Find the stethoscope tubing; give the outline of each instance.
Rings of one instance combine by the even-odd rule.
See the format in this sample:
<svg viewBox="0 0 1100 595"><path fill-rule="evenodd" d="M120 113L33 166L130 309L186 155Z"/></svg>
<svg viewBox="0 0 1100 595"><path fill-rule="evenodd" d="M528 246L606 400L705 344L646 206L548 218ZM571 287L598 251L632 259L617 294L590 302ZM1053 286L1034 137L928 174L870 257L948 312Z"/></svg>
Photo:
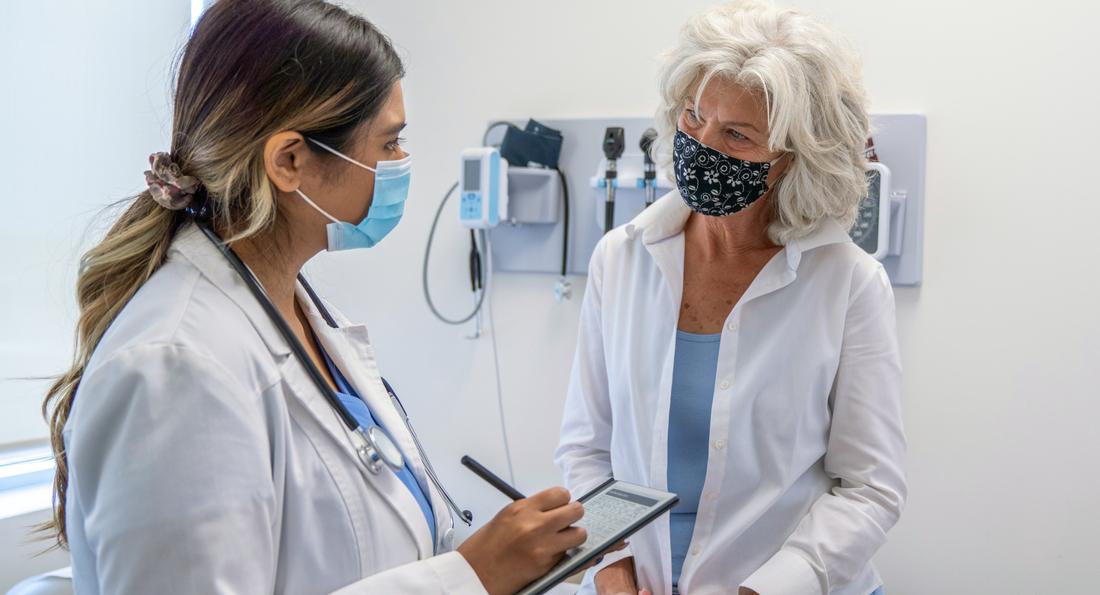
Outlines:
<svg viewBox="0 0 1100 595"><path fill-rule="evenodd" d="M244 282L289 346L316 386L347 427L362 439L367 447L380 455L384 452L344 405L325 379L285 320L252 272L236 254L204 220L204 212L188 210L199 229L227 260ZM403 422L408 430L421 457L427 474L443 496L452 510L469 526L472 521L472 514L467 510L460 509L440 481L424 452L417 436L410 423L403 405L388 382L383 378L383 383L389 395L398 405ZM298 280L328 325L333 328L339 328L337 323L306 279L299 273ZM381 472L381 466L371 463L373 458L361 447L356 449L361 461L370 473L375 475ZM381 457L395 473L404 466L403 460L398 464L385 457ZM375 428L392 444L392 440L380 425Z"/></svg>

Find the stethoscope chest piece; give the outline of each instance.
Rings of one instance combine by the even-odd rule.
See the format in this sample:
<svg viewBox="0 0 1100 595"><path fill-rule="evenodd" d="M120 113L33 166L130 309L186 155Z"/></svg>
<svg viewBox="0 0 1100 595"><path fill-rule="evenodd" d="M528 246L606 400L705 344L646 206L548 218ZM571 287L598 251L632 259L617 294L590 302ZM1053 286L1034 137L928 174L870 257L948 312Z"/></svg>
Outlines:
<svg viewBox="0 0 1100 595"><path fill-rule="evenodd" d="M378 426L372 426L364 431L361 427L357 432L363 439L363 443L357 448L358 456L370 473L377 474L381 472L384 465L390 467L395 472L401 470L404 466L404 460L401 452L389 435Z"/></svg>

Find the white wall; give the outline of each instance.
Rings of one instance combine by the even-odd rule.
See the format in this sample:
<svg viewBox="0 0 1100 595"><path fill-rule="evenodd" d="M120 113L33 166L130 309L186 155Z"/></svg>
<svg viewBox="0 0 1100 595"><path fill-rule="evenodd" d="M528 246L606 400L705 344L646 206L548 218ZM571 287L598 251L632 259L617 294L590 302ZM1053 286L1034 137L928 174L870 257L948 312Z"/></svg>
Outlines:
<svg viewBox="0 0 1100 595"><path fill-rule="evenodd" d="M929 117L925 285L897 292L905 366L912 495L909 508L879 559L890 593L1093 593L1100 579L1093 536L1100 532L1093 504L1100 499L1100 438L1093 421L1100 412L1100 319L1092 222L1100 217L1100 195L1088 179L1093 138L1100 132L1095 60L1100 48L1094 29L1100 9L1089 3L815 1L788 2L825 16L864 51L867 79L876 111L922 111ZM427 228L439 197L454 179L456 151L478 142L485 121L498 118L650 115L655 107L655 55L673 42L678 24L710 1L564 0L537 3L490 0L418 2L350 1L392 36L409 62L406 92L411 125L407 135L417 163L409 214L394 236L373 252L332 256L310 266L317 285L354 317L369 323L387 376L395 383L449 487L483 521L504 501L456 464L466 452L504 470L490 341L466 341L471 326L447 327L432 319L420 295L419 270ZM186 3L102 2L100 12L72 0L59 3L5 3L0 13L0 73L19 90L0 93L0 161L5 189L0 276L3 357L19 375L53 372L70 336L73 256L92 210L139 187L146 154L167 146L163 30L175 36L187 23ZM496 319L508 423L520 489L532 491L559 481L551 460L575 335L579 297L564 305L553 302L551 276L498 276ZM445 224L437 244L433 283L452 315L470 306L464 278L466 235ZM37 400L3 383L0 422L32 414ZM37 343L38 356L22 351Z"/></svg>
<svg viewBox="0 0 1100 595"><path fill-rule="evenodd" d="M55 375L67 366L71 354L75 316L74 285L78 255L111 223L108 216L91 225L105 206L142 188L148 154L168 148L170 106L168 69L188 30L190 7L186 0L172 2L53 0L46 2L0 1L0 192L3 209L0 219L0 443L41 439L48 432L38 410L48 383L20 378ZM29 539L28 528L46 519L44 511L5 519L10 511L0 510L0 593L27 575L67 565L64 552L36 556L48 543Z"/></svg>
<svg viewBox="0 0 1100 595"><path fill-rule="evenodd" d="M898 290L898 317L906 370L905 387L912 495L903 520L878 558L891 594L960 593L1093 593L1100 581L1094 537L1100 530L1095 504L1100 498L1100 437L1094 420L1100 413L1100 322L1094 221L1100 218L1100 193L1087 177L1100 124L1095 61L1100 49L1095 29L1100 10L1092 3L812 1L786 2L821 15L849 36L862 51L875 111L923 111L929 119L925 279L923 288ZM415 170L412 203L403 226L376 251L318 262L313 274L339 304L371 326L385 372L398 386L430 451L459 498L481 513L503 502L456 465L465 451L502 470L490 341L466 341L467 331L434 322L418 293L423 241L439 197L454 179L456 151L477 143L485 123L494 118L652 115L656 100L654 55L672 43L680 22L709 1L565 0L538 3L489 0L426 3L361 0L352 3L394 38L408 62L406 93ZM508 425L521 489L534 490L560 480L550 461L572 354L579 299L561 306L552 300L550 276L498 276L496 312ZM443 226L432 279L453 315L470 305L463 278L467 239L453 226Z"/></svg>
<svg viewBox="0 0 1100 595"><path fill-rule="evenodd" d="M75 277L79 254L102 234L111 218L100 218L95 228L88 227L105 206L142 189L148 154L168 148L170 114L168 69L189 28L190 8L185 0L172 2L53 0L46 2L4 2L0 9L0 75L4 80L0 100L0 165L4 211L0 221L0 390L0 443L43 437L47 431L39 410L47 383L23 379L55 375L67 367L71 355L75 317Z"/></svg>

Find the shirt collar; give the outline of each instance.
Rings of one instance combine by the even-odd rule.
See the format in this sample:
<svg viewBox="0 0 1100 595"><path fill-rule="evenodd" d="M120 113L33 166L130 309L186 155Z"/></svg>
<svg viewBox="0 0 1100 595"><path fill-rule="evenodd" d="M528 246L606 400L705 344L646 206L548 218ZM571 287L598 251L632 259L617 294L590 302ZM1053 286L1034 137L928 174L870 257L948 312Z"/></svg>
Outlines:
<svg viewBox="0 0 1100 595"><path fill-rule="evenodd" d="M654 244L681 233L692 211L682 199L677 191L672 191L663 196L639 214L624 227L628 238L633 239L640 237L645 244Z"/></svg>
<svg viewBox="0 0 1100 595"><path fill-rule="evenodd" d="M797 270L803 254L819 247L832 244L851 242L850 236L834 218L826 218L818 225L814 231L807 235L790 241L786 246L788 266L791 270Z"/></svg>
<svg viewBox="0 0 1100 595"><path fill-rule="evenodd" d="M640 238L645 245L652 245L681 234L692 211L682 199L676 190L665 195L644 210L625 226L627 237L633 240ZM849 235L835 219L826 218L808 235L792 240L785 245L788 269L797 270L803 253L825 245L852 241Z"/></svg>

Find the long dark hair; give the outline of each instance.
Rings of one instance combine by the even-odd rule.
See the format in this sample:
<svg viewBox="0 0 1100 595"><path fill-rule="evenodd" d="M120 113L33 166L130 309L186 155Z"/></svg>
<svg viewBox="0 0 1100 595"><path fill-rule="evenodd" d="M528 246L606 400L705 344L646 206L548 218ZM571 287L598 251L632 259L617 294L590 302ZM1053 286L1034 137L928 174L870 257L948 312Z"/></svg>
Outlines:
<svg viewBox="0 0 1100 595"><path fill-rule="evenodd" d="M211 206L220 227L235 232L231 242L270 230L277 222L276 193L264 170L262 150L267 137L282 130L295 130L344 151L355 129L378 113L394 84L404 76L404 66L387 38L367 20L321 0L217 0L199 20L181 56L175 89L170 156L184 174L197 178L202 184L201 194ZM77 347L72 366L49 389L42 407L48 420L57 470L54 485L56 503L52 520L39 527L62 547L67 547L66 522L67 459L62 433L87 364L107 328L136 292L162 264L184 216L159 206L147 191L136 196L102 241L83 256L77 283L77 297L80 313L76 329Z"/></svg>

